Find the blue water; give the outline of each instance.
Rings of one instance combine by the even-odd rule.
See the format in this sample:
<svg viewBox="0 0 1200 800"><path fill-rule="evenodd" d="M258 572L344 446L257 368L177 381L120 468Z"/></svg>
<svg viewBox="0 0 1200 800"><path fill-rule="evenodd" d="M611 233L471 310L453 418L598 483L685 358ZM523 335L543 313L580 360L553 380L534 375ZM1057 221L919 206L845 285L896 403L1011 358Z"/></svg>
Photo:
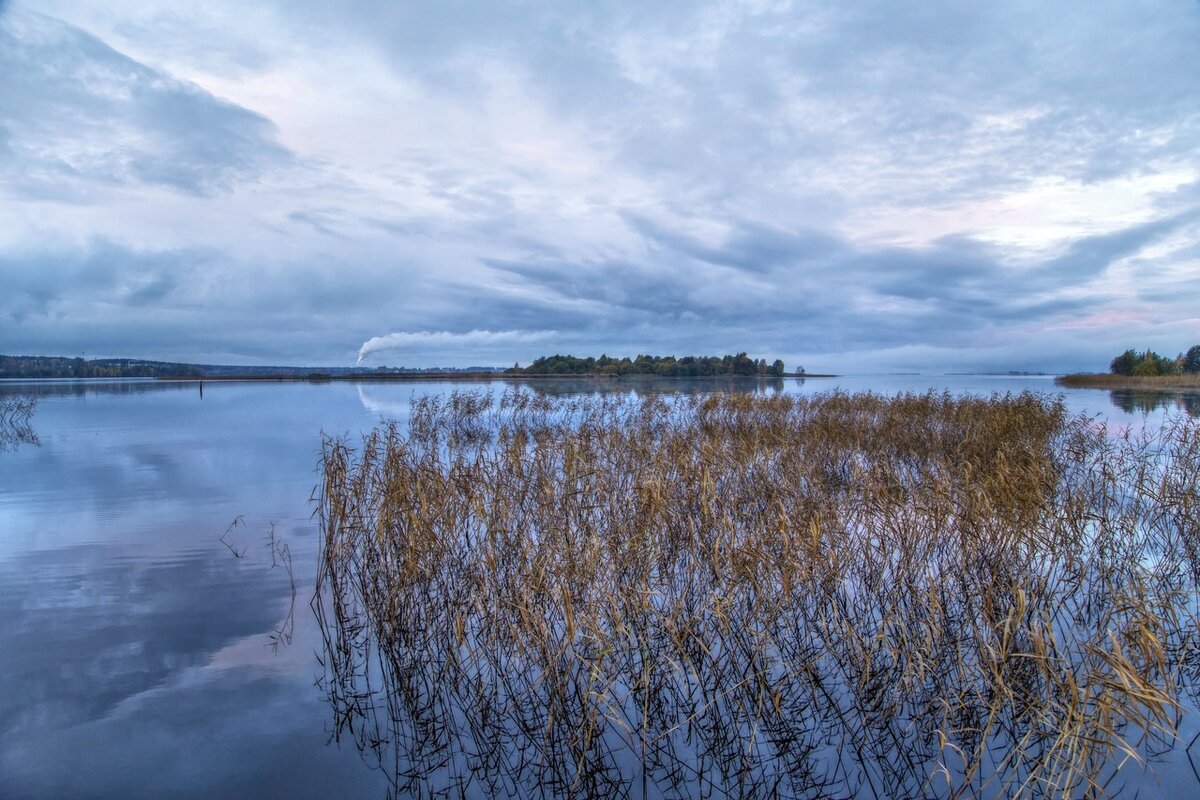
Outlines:
<svg viewBox="0 0 1200 800"><path fill-rule="evenodd" d="M385 417L405 418L413 395L470 389L503 390L503 384L425 383L372 384L234 383L197 383L117 382L0 383L0 396L20 394L40 397L31 424L38 440L0 448L0 798L273 797L383 797L387 782L366 767L354 746L329 744L330 712L318 687L320 637L308 605L317 562L318 532L311 500L322 433L357 436ZM934 389L984 394L1028 389L1062 395L1071 411L1102 415L1115 428L1155 424L1167 413L1200 413L1198 398L1056 389L1049 377L866 376L823 380L747 381L735 387L744 391L810 393L835 389L889 393ZM669 382L615 385L618 391L710 391L722 382ZM294 603L288 572L267 544L271 530L290 551L297 594ZM558 394L593 390L596 383L564 381L532 385ZM272 646L281 628L290 642ZM285 624L294 609L294 629Z"/></svg>

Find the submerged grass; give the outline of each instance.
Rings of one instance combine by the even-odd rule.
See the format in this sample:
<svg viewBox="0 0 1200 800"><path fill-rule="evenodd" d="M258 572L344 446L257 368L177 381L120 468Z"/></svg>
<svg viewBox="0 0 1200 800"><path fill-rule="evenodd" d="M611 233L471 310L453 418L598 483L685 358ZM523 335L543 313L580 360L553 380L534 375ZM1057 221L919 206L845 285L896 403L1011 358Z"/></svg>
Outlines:
<svg viewBox="0 0 1200 800"><path fill-rule="evenodd" d="M548 398L512 392L417 399L408 429L387 422L353 448L342 439L325 441L318 499L324 542L316 605L325 633L325 681L339 736L349 736L388 772L398 793L426 795L906 797L1097 796L1119 793L1130 766L1184 747L1176 739L1182 715L1198 699L1197 590L1200 579L1200 427L1180 417L1154 432L1117 439L1044 396L869 395Z"/></svg>
<svg viewBox="0 0 1200 800"><path fill-rule="evenodd" d="M36 409L37 399L33 397L16 396L0 397L0 452L16 449L20 444L39 444L38 434L33 429L30 421Z"/></svg>

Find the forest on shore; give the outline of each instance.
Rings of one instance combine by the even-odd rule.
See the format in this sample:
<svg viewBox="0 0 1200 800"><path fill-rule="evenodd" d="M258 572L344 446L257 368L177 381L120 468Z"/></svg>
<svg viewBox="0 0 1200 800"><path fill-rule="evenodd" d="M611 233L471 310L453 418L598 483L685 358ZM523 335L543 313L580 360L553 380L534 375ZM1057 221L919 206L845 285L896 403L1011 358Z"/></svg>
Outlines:
<svg viewBox="0 0 1200 800"><path fill-rule="evenodd" d="M1117 375L1139 377L1151 377L1165 375L1200 374L1200 345L1196 345L1172 359L1148 349L1142 352L1130 349L1115 357L1110 364L1110 374Z"/></svg>
<svg viewBox="0 0 1200 800"><path fill-rule="evenodd" d="M129 359L85 359L81 357L28 356L0 355L0 378L23 378L32 379L55 378L121 378L198 377L203 374L202 368L196 365Z"/></svg>
<svg viewBox="0 0 1200 800"><path fill-rule="evenodd" d="M1059 376L1055 380L1057 385L1073 388L1124 389L1143 389L1157 391L1192 391L1200 389L1200 345L1196 345L1172 359L1161 355L1150 349L1139 351L1129 349L1113 358L1106 373L1079 373Z"/></svg>
<svg viewBox="0 0 1200 800"><path fill-rule="evenodd" d="M713 356L657 356L641 354L632 359L628 357L614 358L607 356L581 358L569 355L540 356L525 367L516 364L504 372L509 375L641 375L677 377L756 376L781 377L786 374L784 362L778 358L770 364L764 359L752 359L744 351L735 355ZM804 374L804 367L798 367L795 374Z"/></svg>

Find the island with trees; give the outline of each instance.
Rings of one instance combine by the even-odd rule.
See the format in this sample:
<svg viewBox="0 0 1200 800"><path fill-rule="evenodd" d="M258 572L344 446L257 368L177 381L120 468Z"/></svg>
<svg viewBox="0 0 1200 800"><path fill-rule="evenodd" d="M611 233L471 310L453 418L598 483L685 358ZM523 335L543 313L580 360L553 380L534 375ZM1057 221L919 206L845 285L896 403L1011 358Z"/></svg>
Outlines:
<svg viewBox="0 0 1200 800"><path fill-rule="evenodd" d="M1061 386L1078 388L1140 388L1170 390L1175 389L1200 389L1200 345L1195 345L1171 359L1149 349L1141 351L1129 349L1114 357L1110 363L1108 373L1082 373L1060 376L1055 382Z"/></svg>
<svg viewBox="0 0 1200 800"><path fill-rule="evenodd" d="M523 368L518 364L504 371L506 375L525 376L608 376L707 377L812 377L800 366L795 372L787 373L783 360L777 359L770 364L764 359L752 359L744 351L735 355L713 356L657 356L641 354L632 359L628 357L615 358L605 355L583 358L561 354L539 357Z"/></svg>

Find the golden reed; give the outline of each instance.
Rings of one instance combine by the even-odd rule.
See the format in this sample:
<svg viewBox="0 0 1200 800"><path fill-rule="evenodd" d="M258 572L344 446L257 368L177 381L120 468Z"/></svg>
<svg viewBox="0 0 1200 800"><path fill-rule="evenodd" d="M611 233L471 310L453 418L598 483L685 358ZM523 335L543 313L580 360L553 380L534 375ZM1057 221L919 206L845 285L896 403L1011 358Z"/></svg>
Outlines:
<svg viewBox="0 0 1200 800"><path fill-rule="evenodd" d="M324 679L339 736L349 736L388 773L396 793L424 796L1044 797L1116 795L1154 759L1186 757L1176 732L1197 696L1200 562L1200 428L1182 417L1146 434L1116 437L1044 396L873 395L550 398L511 392L418 398L408 427L386 423L356 444L326 439L317 497L324 546L315 606L325 631Z"/></svg>

